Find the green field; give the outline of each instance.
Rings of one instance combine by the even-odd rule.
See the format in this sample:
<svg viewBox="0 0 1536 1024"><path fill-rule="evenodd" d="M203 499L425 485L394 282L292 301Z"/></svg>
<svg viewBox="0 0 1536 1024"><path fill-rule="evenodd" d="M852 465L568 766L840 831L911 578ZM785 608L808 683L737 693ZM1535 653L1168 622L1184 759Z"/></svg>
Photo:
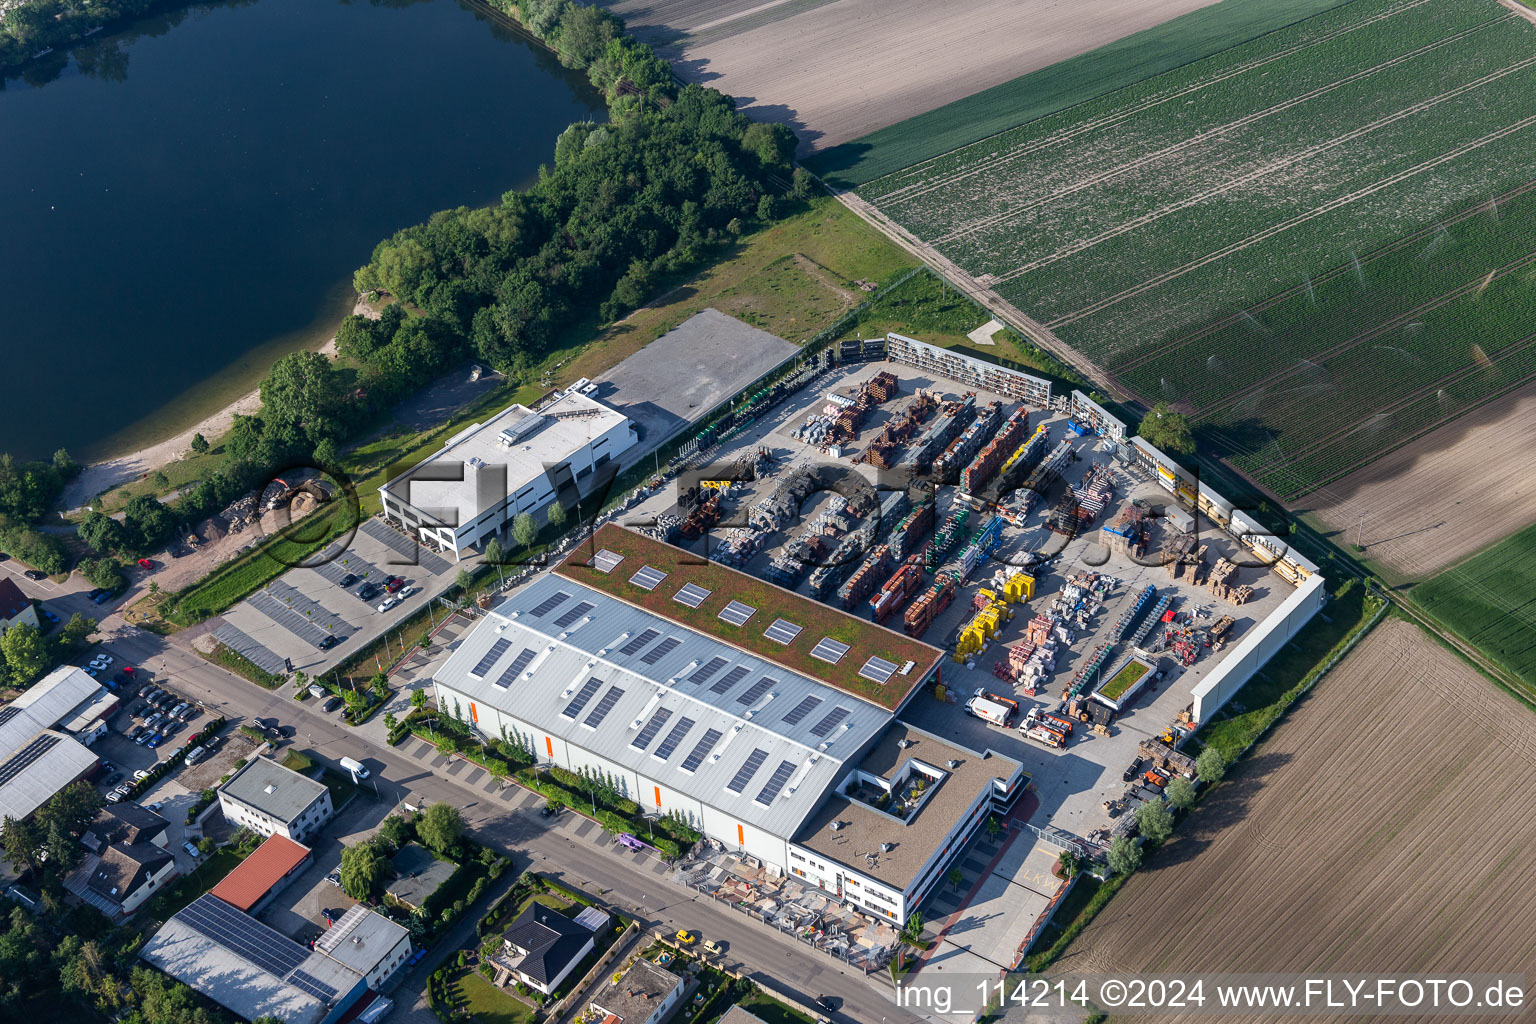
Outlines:
<svg viewBox="0 0 1536 1024"><path fill-rule="evenodd" d="M1528 683L1536 685L1536 526L1532 526L1410 590L1411 599L1436 619L1474 645L1490 660Z"/></svg>
<svg viewBox="0 0 1536 1024"><path fill-rule="evenodd" d="M1141 400L1180 403L1241 468L1285 496L1299 495L1536 374L1527 338L1536 328L1533 204L1520 190L1536 176L1530 156L1536 133L1536 27L1492 0L1357 0L1241 46L870 182L859 194L1095 362Z"/></svg>
<svg viewBox="0 0 1536 1024"><path fill-rule="evenodd" d="M1262 3L1225 0L1066 61L1044 68L850 142L817 153L804 162L809 169L837 188L855 188L879 177L1108 93L1207 57L1352 0L1266 0Z"/></svg>

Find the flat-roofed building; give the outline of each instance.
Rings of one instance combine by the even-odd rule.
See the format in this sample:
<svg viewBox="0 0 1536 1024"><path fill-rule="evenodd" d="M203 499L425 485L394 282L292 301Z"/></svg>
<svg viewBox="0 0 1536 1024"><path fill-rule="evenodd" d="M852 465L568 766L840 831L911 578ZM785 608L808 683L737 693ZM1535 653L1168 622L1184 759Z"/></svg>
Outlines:
<svg viewBox="0 0 1536 1024"><path fill-rule="evenodd" d="M683 989L682 979L647 959L637 957L624 972L601 987L591 998L589 1007L604 1024L657 1024L669 1015L680 999Z"/></svg>
<svg viewBox="0 0 1536 1024"><path fill-rule="evenodd" d="M517 514L542 512L563 491L586 494L605 465L617 459L638 441L630 419L580 392L569 392L536 410L515 404L484 423L475 424L448 441L441 450L379 488L385 517L433 548L461 557L468 549L481 550L492 537L505 538Z"/></svg>
<svg viewBox="0 0 1536 1024"><path fill-rule="evenodd" d="M263 835L281 835L300 844L312 836L334 815L329 789L325 785L282 766L268 757L256 757L236 772L218 791L220 804L226 819L235 825L243 825Z"/></svg>
<svg viewBox="0 0 1536 1024"><path fill-rule="evenodd" d="M115 707L116 699L81 669L66 666L54 670L4 707L0 707L0 822L7 818L25 820L62 788L94 772L100 761L84 743L66 729L89 709L91 720Z"/></svg>
<svg viewBox="0 0 1536 1024"><path fill-rule="evenodd" d="M367 987L376 991L407 962L413 950L409 929L358 903L345 912L315 943L315 951L363 976Z"/></svg>

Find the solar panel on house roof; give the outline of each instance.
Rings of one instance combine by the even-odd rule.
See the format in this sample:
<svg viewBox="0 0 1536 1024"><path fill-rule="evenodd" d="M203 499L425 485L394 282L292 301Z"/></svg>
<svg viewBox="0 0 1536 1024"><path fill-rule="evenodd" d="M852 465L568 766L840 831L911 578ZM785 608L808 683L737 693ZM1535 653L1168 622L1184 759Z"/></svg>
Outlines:
<svg viewBox="0 0 1536 1024"><path fill-rule="evenodd" d="M570 595L560 590L546 598L533 608L529 614L533 617L540 617L546 614L568 599Z"/></svg>
<svg viewBox="0 0 1536 1024"><path fill-rule="evenodd" d="M774 686L778 684L778 680L765 678L755 683L737 698L738 703L749 706L754 704Z"/></svg>
<svg viewBox="0 0 1536 1024"><path fill-rule="evenodd" d="M759 748L754 748L726 788L728 791L739 794L743 791L751 778L767 758L767 752Z"/></svg>
<svg viewBox="0 0 1536 1024"><path fill-rule="evenodd" d="M314 996L329 1005L338 994L337 990L304 971L300 969L295 971L288 980L294 986Z"/></svg>
<svg viewBox="0 0 1536 1024"><path fill-rule="evenodd" d="M659 636L659 631L647 628L631 639L620 649L619 654L624 655L632 655L648 644Z"/></svg>
<svg viewBox="0 0 1536 1024"><path fill-rule="evenodd" d="M698 608L709 597L712 592L693 583L687 583L674 596L674 600L691 608Z"/></svg>
<svg viewBox="0 0 1536 1024"><path fill-rule="evenodd" d="M583 601L569 609L553 621L556 626L563 629L570 626L593 609L594 605L589 602Z"/></svg>
<svg viewBox="0 0 1536 1024"><path fill-rule="evenodd" d="M814 657L832 664L837 664L843 655L850 649L850 645L828 638L823 638L816 645L809 654Z"/></svg>
<svg viewBox="0 0 1536 1024"><path fill-rule="evenodd" d="M242 913L210 894L204 894L175 916L187 926L273 975L286 978L308 958L308 950L300 944Z"/></svg>
<svg viewBox="0 0 1536 1024"><path fill-rule="evenodd" d="M646 564L630 578L630 582L647 591L652 590L664 580L669 574Z"/></svg>
<svg viewBox="0 0 1536 1024"><path fill-rule="evenodd" d="M733 625L742 626L755 614L756 609L733 599L723 608L717 617Z"/></svg>
<svg viewBox="0 0 1536 1024"><path fill-rule="evenodd" d="M663 707L657 710L631 743L632 747L642 751L646 749L659 731L671 717L673 713L672 709Z"/></svg>
<svg viewBox="0 0 1536 1024"><path fill-rule="evenodd" d="M717 656L712 658L689 677L688 681L692 683L702 683L706 681L728 663L727 659Z"/></svg>
<svg viewBox="0 0 1536 1024"><path fill-rule="evenodd" d="M12 781L40 758L59 742L59 737L45 734L37 737L23 747L9 760L0 766L0 786Z"/></svg>
<svg viewBox="0 0 1536 1024"><path fill-rule="evenodd" d="M786 645L792 642L802 630L801 626L781 618L774 621L763 634L767 638Z"/></svg>
<svg viewBox="0 0 1536 1024"><path fill-rule="evenodd" d="M851 714L847 708L837 706L810 730L813 736L825 737Z"/></svg>
<svg viewBox="0 0 1536 1024"><path fill-rule="evenodd" d="M609 573L624 560L624 556L606 548L598 551L592 560L593 567L604 573Z"/></svg>
<svg viewBox="0 0 1536 1024"><path fill-rule="evenodd" d="M710 688L710 692L717 694L723 694L748 674L748 669L744 666L736 666L714 683Z"/></svg>
<svg viewBox="0 0 1536 1024"><path fill-rule="evenodd" d="M524 648L508 667L502 673L494 685L501 688L508 688L511 683L528 665L534 658L537 652L529 648Z"/></svg>
<svg viewBox="0 0 1536 1024"><path fill-rule="evenodd" d="M599 702L583 721L583 726L595 729L601 724L625 692L621 687L613 686L605 693Z"/></svg>
<svg viewBox="0 0 1536 1024"><path fill-rule="evenodd" d="M507 638L498 638L471 671L472 675L483 678L490 669L511 646L511 640Z"/></svg>
<svg viewBox="0 0 1536 1024"><path fill-rule="evenodd" d="M602 680L590 678L582 687L575 697L562 712L562 716L573 719L578 715L603 684Z"/></svg>
<svg viewBox="0 0 1536 1024"><path fill-rule="evenodd" d="M882 658L872 656L860 670L859 675L880 684L884 684L898 669L898 665Z"/></svg>
<svg viewBox="0 0 1536 1024"><path fill-rule="evenodd" d="M675 637L668 636L639 658L641 664L654 665L660 660L681 644L681 640Z"/></svg>
<svg viewBox="0 0 1536 1024"><path fill-rule="evenodd" d="M755 799L758 804L768 806L777 797L792 773L795 766L793 762L786 760L780 762L763 788Z"/></svg>
<svg viewBox="0 0 1536 1024"><path fill-rule="evenodd" d="M689 754L680 765L681 770L692 773L697 769L723 735L720 730L708 729Z"/></svg>
<svg viewBox="0 0 1536 1024"><path fill-rule="evenodd" d="M821 697L808 696L801 699L789 713L782 720L785 725L798 725L806 716L823 702Z"/></svg>
<svg viewBox="0 0 1536 1024"><path fill-rule="evenodd" d="M683 738L696 723L692 718L682 717L671 729L656 750L651 755L663 761L669 758Z"/></svg>

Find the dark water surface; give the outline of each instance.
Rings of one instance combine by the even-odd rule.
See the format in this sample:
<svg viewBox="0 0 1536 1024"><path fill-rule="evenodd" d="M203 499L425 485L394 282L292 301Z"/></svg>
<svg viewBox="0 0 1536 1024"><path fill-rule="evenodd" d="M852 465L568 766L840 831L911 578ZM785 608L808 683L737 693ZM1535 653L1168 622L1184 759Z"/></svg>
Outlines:
<svg viewBox="0 0 1536 1024"><path fill-rule="evenodd" d="M380 239L445 207L484 204L531 179L568 122L604 116L600 95L538 47L455 0L338 3L334 0L258 0L199 6L125 26L4 82L0 108L0 450L43 458L62 445L81 458L100 457L169 436L251 388L278 354L326 340L351 304L350 276Z"/></svg>

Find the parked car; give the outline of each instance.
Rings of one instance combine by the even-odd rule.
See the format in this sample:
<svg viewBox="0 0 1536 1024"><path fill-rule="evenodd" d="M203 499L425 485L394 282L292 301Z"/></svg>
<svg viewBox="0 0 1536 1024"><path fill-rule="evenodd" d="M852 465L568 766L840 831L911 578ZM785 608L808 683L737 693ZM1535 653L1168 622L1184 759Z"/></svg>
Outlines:
<svg viewBox="0 0 1536 1024"><path fill-rule="evenodd" d="M178 715L191 705L187 702L184 701L179 703L168 712L168 717L176 718Z"/></svg>
<svg viewBox="0 0 1536 1024"><path fill-rule="evenodd" d="M190 721L201 713L201 709L195 705L189 705L176 716L179 722L185 723Z"/></svg>
<svg viewBox="0 0 1536 1024"><path fill-rule="evenodd" d="M678 943L685 946L694 944L697 940L697 935L685 929L681 929L676 932L675 938Z"/></svg>
<svg viewBox="0 0 1536 1024"><path fill-rule="evenodd" d="M27 578L34 581L42 581L47 579L47 574L38 570L33 569L24 571L23 575Z"/></svg>
<svg viewBox="0 0 1536 1024"><path fill-rule="evenodd" d="M334 696L324 704L323 709L327 713L332 712L343 706L345 702L340 696Z"/></svg>
<svg viewBox="0 0 1536 1024"><path fill-rule="evenodd" d="M352 587L358 580L356 574L348 573L339 580L337 584L340 588L345 589Z"/></svg>
<svg viewBox="0 0 1536 1024"><path fill-rule="evenodd" d="M41 610L42 614L51 624L55 625L59 624L60 620L59 616L54 613L50 610L43 608Z"/></svg>
<svg viewBox="0 0 1536 1024"><path fill-rule="evenodd" d="M141 769L134 772L133 780L138 781L147 778L150 774L149 770Z"/></svg>
<svg viewBox="0 0 1536 1024"><path fill-rule="evenodd" d="M161 727L160 732L163 738L167 739L179 732L183 727L183 723L177 720L173 720Z"/></svg>
<svg viewBox="0 0 1536 1024"><path fill-rule="evenodd" d="M105 780L103 785L107 787L114 787L123 781L123 773L119 772L112 772Z"/></svg>
<svg viewBox="0 0 1536 1024"><path fill-rule="evenodd" d="M339 887L341 886L341 882L339 874L339 869L330 872L326 877L326 881L335 886Z"/></svg>
<svg viewBox="0 0 1536 1024"><path fill-rule="evenodd" d="M91 659L90 663L91 667L102 669L108 669L115 661L114 657L105 653L100 653Z"/></svg>
<svg viewBox="0 0 1536 1024"><path fill-rule="evenodd" d="M333 648L340 642L341 638L333 634L327 634L317 646L322 650L329 650Z"/></svg>
<svg viewBox="0 0 1536 1024"><path fill-rule="evenodd" d="M155 565L154 562L147 558L141 558L137 560L138 567L147 571L154 569Z"/></svg>
<svg viewBox="0 0 1536 1024"><path fill-rule="evenodd" d="M113 596L111 591L104 591L90 599L96 604L101 604Z"/></svg>
<svg viewBox="0 0 1536 1024"><path fill-rule="evenodd" d="M126 794L119 790L114 790L105 795L105 802L109 804L114 804L123 800Z"/></svg>
<svg viewBox="0 0 1536 1024"><path fill-rule="evenodd" d="M709 955L720 956L724 954L724 948L717 942L713 940L705 940L701 945L701 950Z"/></svg>
<svg viewBox="0 0 1536 1024"><path fill-rule="evenodd" d="M396 596L402 601L417 592L418 588L412 586L408 586L401 589Z"/></svg>
<svg viewBox="0 0 1536 1024"><path fill-rule="evenodd" d="M401 603L401 598L392 595L377 606L377 611L383 613L392 609Z"/></svg>
<svg viewBox="0 0 1536 1024"><path fill-rule="evenodd" d="M379 589L376 584L369 582L363 584L356 592L358 597L365 601L371 600L377 594Z"/></svg>
<svg viewBox="0 0 1536 1024"><path fill-rule="evenodd" d="M388 593L394 593L402 588L405 584L404 578L399 576L391 576L386 581L385 587Z"/></svg>
<svg viewBox="0 0 1536 1024"><path fill-rule="evenodd" d="M182 845L183 849L195 860L201 856L201 851L195 845L190 842L184 842Z"/></svg>
<svg viewBox="0 0 1536 1024"><path fill-rule="evenodd" d="M163 742L165 738L163 734L156 732L146 741L146 746L150 748L156 748Z"/></svg>
<svg viewBox="0 0 1536 1024"><path fill-rule="evenodd" d="M138 734L134 739L135 745L146 745L155 734L144 726L138 727Z"/></svg>
<svg viewBox="0 0 1536 1024"><path fill-rule="evenodd" d="M136 725L126 734L126 738L133 741L137 741L139 737L147 731L143 725Z"/></svg>

